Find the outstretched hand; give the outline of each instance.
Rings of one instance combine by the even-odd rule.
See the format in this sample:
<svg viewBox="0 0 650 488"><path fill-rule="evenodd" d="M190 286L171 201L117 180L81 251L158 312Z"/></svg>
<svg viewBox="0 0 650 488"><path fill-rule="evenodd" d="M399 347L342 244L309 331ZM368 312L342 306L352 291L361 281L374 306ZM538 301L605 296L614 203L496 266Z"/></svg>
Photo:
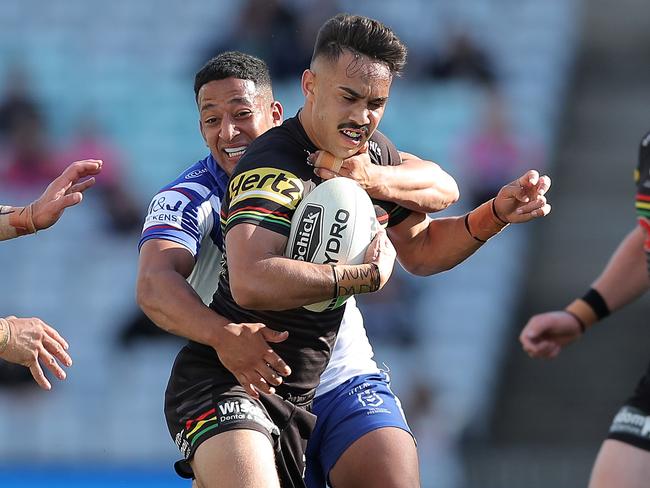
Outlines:
<svg viewBox="0 0 650 488"><path fill-rule="evenodd" d="M99 160L82 160L71 164L51 183L40 197L32 203L32 220L36 230L46 229L56 223L66 208L77 204L82 201L84 191L95 184L95 179L92 175L98 174L101 170L103 162ZM83 181L79 181L87 176L92 176Z"/></svg>
<svg viewBox="0 0 650 488"><path fill-rule="evenodd" d="M496 197L494 203L494 208L499 219L507 223L523 223L541 217L548 215L551 211L551 207L545 196L551 185L551 180L547 175L540 176L538 171L534 170L530 170L517 179L501 188Z"/></svg>
<svg viewBox="0 0 650 488"><path fill-rule="evenodd" d="M2 359L27 367L40 387L47 390L51 390L51 384L44 374L42 365L51 371L58 379L63 380L67 377L59 362L68 367L72 365L72 360L68 353L68 344L56 330L38 318L18 318L14 315L6 318L11 330L9 343L2 354Z"/></svg>

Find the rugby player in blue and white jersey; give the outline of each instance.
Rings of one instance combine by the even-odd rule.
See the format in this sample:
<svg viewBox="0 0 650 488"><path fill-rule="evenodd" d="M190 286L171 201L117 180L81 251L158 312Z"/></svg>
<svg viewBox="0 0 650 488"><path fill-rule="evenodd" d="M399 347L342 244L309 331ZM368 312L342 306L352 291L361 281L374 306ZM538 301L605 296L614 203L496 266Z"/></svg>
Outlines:
<svg viewBox="0 0 650 488"><path fill-rule="evenodd" d="M201 126L203 135L212 153L186 170L152 199L142 235L138 291L138 301L145 312L161 327L180 336L214 347L219 357L251 395L271 392L290 371L284 362L266 343L285 340L286 335L257 324L232 324L207 307L216 288L223 243L219 221L220 204L231 172L247 145L256 137L282 121L282 106L267 96L259 96L263 91L260 86L268 76L264 62L242 53L224 53L206 64L197 75L195 90L202 115ZM387 379L372 359L373 353L363 326L363 320L354 300L350 298L329 365L322 376L313 411L319 414L314 441L308 445L307 480L309 486L324 486L326 477L335 465L345 466L347 449L354 444L351 456L362 448L372 461L387 453L393 457L392 471L400 476L417 476L417 458L410 433L397 399L389 388ZM456 200L459 192L453 179L434 164L420 162L412 157L400 169L410 182L409 197L398 187L394 194L418 210L440 210ZM188 456L192 432L182 432L181 428L170 423L170 430L183 454ZM345 161L349 176L368 175L362 156ZM382 408L369 415L370 409L347 392L354 390L365 398L382 403ZM182 474L193 475L184 461L176 465ZM380 474L386 467L379 464L371 468ZM406 435L406 447L395 441L395 434L398 441ZM375 175L390 186L391 178ZM375 180L365 177L366 186L374 185Z"/></svg>

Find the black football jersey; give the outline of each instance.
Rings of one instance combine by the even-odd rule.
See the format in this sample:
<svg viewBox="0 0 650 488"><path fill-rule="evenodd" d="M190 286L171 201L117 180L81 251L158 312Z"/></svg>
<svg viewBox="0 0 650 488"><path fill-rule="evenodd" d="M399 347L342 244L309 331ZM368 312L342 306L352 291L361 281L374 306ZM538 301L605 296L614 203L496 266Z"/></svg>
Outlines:
<svg viewBox="0 0 650 488"><path fill-rule="evenodd" d="M229 230L241 223L257 225L289 237L292 216L303 197L324 180L314 174L314 168L307 161L308 156L317 149L308 137L297 116L257 138L247 149L230 180L222 206L221 217L224 239ZM286 399L311 395L318 384L320 375L327 365L343 315L344 307L325 312L312 312L303 308L281 311L244 310L233 300L229 285L226 248L224 255L224 264L218 287L211 305L218 313L237 323L259 322L275 330L289 330L287 341L271 345L291 368L292 373L276 391ZM398 151L386 137L377 131L370 138L368 152L373 163L381 165L399 165L401 161ZM397 204L381 201L373 201L381 224L391 226L403 221L410 212Z"/></svg>

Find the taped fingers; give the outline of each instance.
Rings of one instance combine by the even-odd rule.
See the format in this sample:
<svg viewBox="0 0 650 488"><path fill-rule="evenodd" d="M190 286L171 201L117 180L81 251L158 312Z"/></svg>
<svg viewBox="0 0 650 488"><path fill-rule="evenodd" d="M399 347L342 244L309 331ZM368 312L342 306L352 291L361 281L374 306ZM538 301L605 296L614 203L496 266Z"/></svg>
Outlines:
<svg viewBox="0 0 650 488"><path fill-rule="evenodd" d="M343 160L334 156L328 152L324 151L320 151L317 158L316 157L315 166L319 168L323 168L331 171L337 174L340 172L343 162Z"/></svg>

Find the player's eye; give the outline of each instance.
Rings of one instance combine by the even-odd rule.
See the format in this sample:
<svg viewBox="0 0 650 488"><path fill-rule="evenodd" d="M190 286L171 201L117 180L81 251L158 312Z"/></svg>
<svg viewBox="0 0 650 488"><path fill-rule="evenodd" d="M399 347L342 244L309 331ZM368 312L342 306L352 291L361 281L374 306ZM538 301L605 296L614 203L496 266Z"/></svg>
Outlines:
<svg viewBox="0 0 650 488"><path fill-rule="evenodd" d="M245 111L238 112L236 115L237 118L244 118L249 116L252 115L252 111L248 110L243 110Z"/></svg>

